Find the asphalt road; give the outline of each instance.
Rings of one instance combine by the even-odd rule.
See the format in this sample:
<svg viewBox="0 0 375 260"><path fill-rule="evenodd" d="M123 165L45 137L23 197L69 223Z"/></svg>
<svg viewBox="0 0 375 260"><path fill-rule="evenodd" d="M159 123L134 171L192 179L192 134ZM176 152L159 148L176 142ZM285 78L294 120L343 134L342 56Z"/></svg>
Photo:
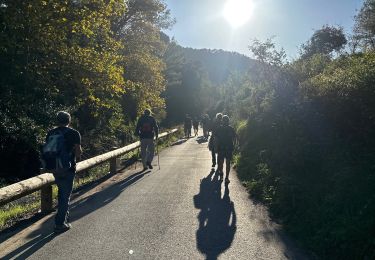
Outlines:
<svg viewBox="0 0 375 260"><path fill-rule="evenodd" d="M116 180L92 195L76 199L72 206L71 217L73 228L65 233L55 236L51 233L52 225L52 217L47 221L43 222L39 228L42 232L35 230L28 235L33 237L29 242L6 254L2 259L158 259L307 259L278 229L269 219L267 212L262 206L253 203L235 175L231 175L231 183L226 187L211 170L211 158L206 143L196 138L192 138L187 141L173 146L160 152L160 171L157 166L157 157L154 161L154 170L139 174L134 168L123 180Z"/></svg>

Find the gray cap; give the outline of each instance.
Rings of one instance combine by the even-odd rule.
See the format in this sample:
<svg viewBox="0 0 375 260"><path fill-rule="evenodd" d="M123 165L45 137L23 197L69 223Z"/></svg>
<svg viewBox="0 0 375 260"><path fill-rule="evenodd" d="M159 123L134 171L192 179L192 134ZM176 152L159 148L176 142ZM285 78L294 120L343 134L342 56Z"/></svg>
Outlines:
<svg viewBox="0 0 375 260"><path fill-rule="evenodd" d="M63 125L68 125L70 123L71 119L71 117L69 113L64 111L59 111L57 114L57 123Z"/></svg>

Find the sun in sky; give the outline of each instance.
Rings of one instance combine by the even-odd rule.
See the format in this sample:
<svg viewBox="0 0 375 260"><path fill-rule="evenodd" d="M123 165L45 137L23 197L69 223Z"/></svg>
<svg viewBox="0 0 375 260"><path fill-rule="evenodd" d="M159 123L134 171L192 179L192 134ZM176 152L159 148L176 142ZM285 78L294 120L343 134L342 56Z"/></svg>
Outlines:
<svg viewBox="0 0 375 260"><path fill-rule="evenodd" d="M252 1L253 0L227 0L224 7L223 12L224 18L229 22L232 27L236 28L241 26L245 24L251 17L254 5Z"/></svg>

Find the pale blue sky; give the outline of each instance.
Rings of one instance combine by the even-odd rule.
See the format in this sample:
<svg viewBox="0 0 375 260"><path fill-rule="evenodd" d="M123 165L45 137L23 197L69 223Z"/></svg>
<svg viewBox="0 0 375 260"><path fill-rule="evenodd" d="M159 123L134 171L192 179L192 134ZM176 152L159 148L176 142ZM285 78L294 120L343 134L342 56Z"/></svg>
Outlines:
<svg viewBox="0 0 375 260"><path fill-rule="evenodd" d="M298 49L301 44L307 41L315 29L319 29L326 24L343 26L346 33L351 33L354 22L353 21L354 16L362 6L363 0L251 0L254 6L251 18L246 24L234 30L222 14L223 8L227 0L164 0L171 12L172 16L176 18L177 22L172 29L165 32L170 36L175 38L179 44L185 47L218 49L222 49L230 51L236 51L249 56L248 46L253 38L264 40L272 36L276 36L274 40L279 47L284 47L289 58L292 59L298 55Z"/></svg>

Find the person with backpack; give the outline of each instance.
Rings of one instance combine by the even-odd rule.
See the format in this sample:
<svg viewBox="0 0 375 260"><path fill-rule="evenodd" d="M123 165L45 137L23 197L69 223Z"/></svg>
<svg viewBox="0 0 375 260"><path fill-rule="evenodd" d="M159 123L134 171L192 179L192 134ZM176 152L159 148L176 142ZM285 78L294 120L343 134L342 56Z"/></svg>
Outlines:
<svg viewBox="0 0 375 260"><path fill-rule="evenodd" d="M193 121L194 135L195 136L199 135L198 134L199 122L197 118L198 117L194 117Z"/></svg>
<svg viewBox="0 0 375 260"><path fill-rule="evenodd" d="M190 138L191 136L192 120L188 114L187 113L184 121L184 130L185 136L186 138Z"/></svg>
<svg viewBox="0 0 375 260"><path fill-rule="evenodd" d="M210 138L208 146L212 156L212 168L215 168L217 162L216 158L217 150L217 139L216 137L217 129L221 126L222 122L222 113L217 113L214 121L211 126L211 138Z"/></svg>
<svg viewBox="0 0 375 260"><path fill-rule="evenodd" d="M55 217L55 232L58 233L64 232L70 229L71 225L69 222L69 209L70 197L72 192L74 179L76 172L76 161L79 160L82 153L81 142L81 134L76 130L69 127L71 120L70 114L64 111L57 112L57 127L51 130L47 133L45 145L42 148L42 158L45 170L52 172L55 178L55 182L58 188L58 198L57 213Z"/></svg>
<svg viewBox="0 0 375 260"><path fill-rule="evenodd" d="M148 169L153 169L152 162L154 155L154 151L155 147L154 142L154 137L158 138L158 131L159 131L157 123L155 119L151 114L151 111L147 108L139 119L137 123L135 131L135 135L140 136L141 150L141 155L143 167L143 171Z"/></svg>
<svg viewBox="0 0 375 260"><path fill-rule="evenodd" d="M222 124L216 131L216 138L218 157L218 172L222 179L223 176L223 169L224 159L226 162L226 170L225 183L228 184L229 182L229 175L234 148L237 138L236 132L233 127L229 125L229 116L224 115L222 119Z"/></svg>
<svg viewBox="0 0 375 260"><path fill-rule="evenodd" d="M208 140L209 135L210 123L210 119L208 114L205 114L203 117L202 121L203 135L206 140Z"/></svg>

